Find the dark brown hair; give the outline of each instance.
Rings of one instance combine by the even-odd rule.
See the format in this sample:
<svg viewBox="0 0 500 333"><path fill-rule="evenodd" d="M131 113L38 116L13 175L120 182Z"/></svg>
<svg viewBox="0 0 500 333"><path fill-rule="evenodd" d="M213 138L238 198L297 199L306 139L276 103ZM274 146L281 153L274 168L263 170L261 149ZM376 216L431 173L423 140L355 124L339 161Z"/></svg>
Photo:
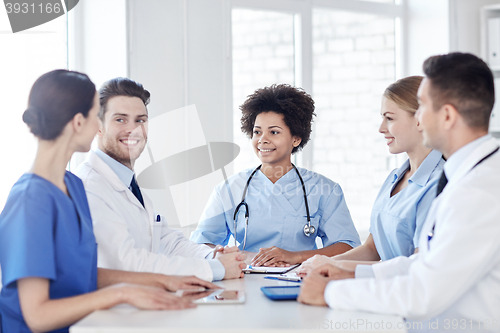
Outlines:
<svg viewBox="0 0 500 333"><path fill-rule="evenodd" d="M45 74L38 78L31 89L28 101L28 108L23 115L23 120L29 127L31 132L37 137L44 140L54 140L59 136L66 125L76 114L81 113L84 117L88 116L89 112L92 107L96 91L95 86L87 75L79 72L64 70L55 70Z"/></svg>
<svg viewBox="0 0 500 333"><path fill-rule="evenodd" d="M276 84L269 87L258 89L252 94L248 96L247 100L239 107L242 112L241 123L241 130L250 138L252 138L255 121L258 114L271 111L283 115L285 124L289 127L292 136L296 136L302 138L299 146L293 148L292 154L302 149L310 139L311 129L315 108L313 98L302 89L286 84Z"/></svg>
<svg viewBox="0 0 500 333"><path fill-rule="evenodd" d="M99 90L100 100L100 109L98 115L99 119L104 122L105 113L107 110L107 103L112 97L119 96L123 96L136 97L140 98L143 102L146 107L150 101L150 94L141 84L127 78L119 77L110 80L104 83Z"/></svg>
<svg viewBox="0 0 500 333"><path fill-rule="evenodd" d="M383 96L388 99L392 101L400 108L410 113L415 114L419 106L417 98L417 93L420 85L423 79L423 76L411 76L399 80L388 86L384 92Z"/></svg>
<svg viewBox="0 0 500 333"><path fill-rule="evenodd" d="M430 96L434 110L440 109L443 105L448 104L454 106L469 126L473 128L488 129L492 109L495 101L494 84L493 76L491 71L484 61L471 54L454 52L449 54L430 57L424 62L423 67L424 72L430 83Z"/></svg>

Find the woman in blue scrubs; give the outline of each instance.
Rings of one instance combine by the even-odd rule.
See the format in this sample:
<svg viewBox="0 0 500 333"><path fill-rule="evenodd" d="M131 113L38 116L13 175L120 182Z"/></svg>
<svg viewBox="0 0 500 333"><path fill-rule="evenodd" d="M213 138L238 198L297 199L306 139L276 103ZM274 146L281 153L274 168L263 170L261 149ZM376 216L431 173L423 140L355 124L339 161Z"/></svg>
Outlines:
<svg viewBox="0 0 500 333"><path fill-rule="evenodd" d="M179 278L156 274L123 272L97 268L97 250L88 203L81 180L65 169L73 153L88 151L98 128L99 99L94 85L85 74L63 70L56 70L43 75L35 83L30 93L28 107L22 117L38 140L37 153L31 170L20 178L13 187L0 217L0 259L3 287L0 294L0 311L2 332L20 332L41 331L68 332L68 326L96 310L109 308L120 303L129 303L137 307L147 309L176 309L192 307L192 303L165 292L195 285L209 287L215 286L193 277ZM107 287L120 282L129 283ZM155 286L160 288L141 286L137 284Z"/></svg>
<svg viewBox="0 0 500 333"><path fill-rule="evenodd" d="M335 255L347 251L360 244L359 238L355 229L340 186L326 177L303 168L295 168L291 161L291 156L303 148L309 140L314 109L314 102L310 96L302 90L289 85L281 84L256 90L244 103L240 108L242 112L241 124L242 131L250 138L255 153L262 163L260 167L253 167L238 173L216 187L212 193L198 226L191 236L191 240L201 243L227 245L231 236L235 237L241 250L258 252L251 264L258 266L282 266L299 263L316 254ZM324 248L316 249L316 237L321 238ZM246 226L246 216L248 212L248 226ZM236 216L236 233L234 218Z"/></svg>
<svg viewBox="0 0 500 333"><path fill-rule="evenodd" d="M445 163L441 153L424 146L420 126L414 115L418 108L417 93L420 84L423 78L419 76L412 76L400 80L390 85L384 92L381 109L382 121L379 131L385 138L391 154L407 153L408 158L401 166L390 173L383 184L375 201L371 215L370 234L364 244L341 255L330 258L320 256L312 258L304 264L300 270L301 274L305 274L312 269L327 262L334 263L340 267L351 271L362 261L367 264L390 259L399 256L409 256L418 251L420 232L432 202L435 197L437 185Z"/></svg>

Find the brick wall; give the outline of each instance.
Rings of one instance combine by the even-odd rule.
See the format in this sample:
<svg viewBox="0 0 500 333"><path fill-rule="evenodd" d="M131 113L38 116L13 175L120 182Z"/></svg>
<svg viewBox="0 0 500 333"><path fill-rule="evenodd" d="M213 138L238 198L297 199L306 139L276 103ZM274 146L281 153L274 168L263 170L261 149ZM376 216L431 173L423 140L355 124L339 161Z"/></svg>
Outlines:
<svg viewBox="0 0 500 333"><path fill-rule="evenodd" d="M274 12L242 9L234 9L232 13L233 76L234 130L234 142L240 146L241 150L240 154L234 162L235 173L254 165L257 166L260 162L251 148L249 140L242 134L241 130L239 105L243 103L248 95L252 94L256 89L276 83L283 83L294 84L294 70L293 15Z"/></svg>
<svg viewBox="0 0 500 333"><path fill-rule="evenodd" d="M345 192L347 203L357 228L365 237L369 224L371 207L381 185L388 173L394 166L394 159L388 152L383 135L379 133L381 96L385 88L395 80L395 56L394 19L371 15L318 9L313 11L313 96L316 102L317 118L314 131L314 156L313 169L339 183Z"/></svg>

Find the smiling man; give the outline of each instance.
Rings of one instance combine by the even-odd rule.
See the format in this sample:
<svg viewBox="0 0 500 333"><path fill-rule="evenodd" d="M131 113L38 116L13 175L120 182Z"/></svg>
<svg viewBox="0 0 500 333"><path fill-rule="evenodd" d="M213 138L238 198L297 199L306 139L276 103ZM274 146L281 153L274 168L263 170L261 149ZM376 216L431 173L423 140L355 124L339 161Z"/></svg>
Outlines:
<svg viewBox="0 0 500 333"><path fill-rule="evenodd" d="M140 84L125 78L116 78L105 83L99 91L101 107L99 113L100 125L98 133L98 149L90 152L85 162L75 172L83 181L87 195L94 226L94 231L98 246L98 267L132 271L160 273L174 275L193 275L206 280L216 280L242 277L242 272L244 255L233 249L226 249L214 259L212 248L189 241L180 232L169 229L162 217L154 213L151 200L139 189L134 172L134 163L143 151L147 142L148 124L148 114L147 107L151 94Z"/></svg>

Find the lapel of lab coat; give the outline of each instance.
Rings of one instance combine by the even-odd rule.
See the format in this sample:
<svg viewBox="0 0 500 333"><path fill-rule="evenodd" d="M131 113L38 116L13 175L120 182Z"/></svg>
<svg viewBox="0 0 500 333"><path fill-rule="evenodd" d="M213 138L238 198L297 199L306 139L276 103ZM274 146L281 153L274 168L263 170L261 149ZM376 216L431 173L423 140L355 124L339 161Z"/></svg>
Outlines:
<svg viewBox="0 0 500 333"><path fill-rule="evenodd" d="M90 151L88 159L90 165L100 174L108 181L115 191L120 192L124 192L124 195L127 197L128 201L138 207L143 208L142 205L135 196L128 188L119 178L113 170L96 154L92 151ZM146 203L149 199L144 198L144 192L143 195L146 209L151 204L150 202Z"/></svg>
<svg viewBox="0 0 500 333"><path fill-rule="evenodd" d="M419 243L419 252L427 252L429 248L429 242L428 235L431 231L434 226L435 228L434 233L439 232L438 227L434 225L436 224L436 215L440 205L440 202L453 190L455 186L460 186L460 182L474 167L479 161L499 147L497 140L495 138L491 138L482 144L470 154L466 160L462 162L459 168L448 182L442 193L434 200L429 211L426 221L421 233Z"/></svg>
<svg viewBox="0 0 500 333"><path fill-rule="evenodd" d="M482 144L474 150L460 166L451 179L448 180L448 183L442 192L448 191L452 191L453 187L460 183L460 180L464 177L475 167L478 162L486 156L492 153L499 146L497 141L495 138L491 138Z"/></svg>

